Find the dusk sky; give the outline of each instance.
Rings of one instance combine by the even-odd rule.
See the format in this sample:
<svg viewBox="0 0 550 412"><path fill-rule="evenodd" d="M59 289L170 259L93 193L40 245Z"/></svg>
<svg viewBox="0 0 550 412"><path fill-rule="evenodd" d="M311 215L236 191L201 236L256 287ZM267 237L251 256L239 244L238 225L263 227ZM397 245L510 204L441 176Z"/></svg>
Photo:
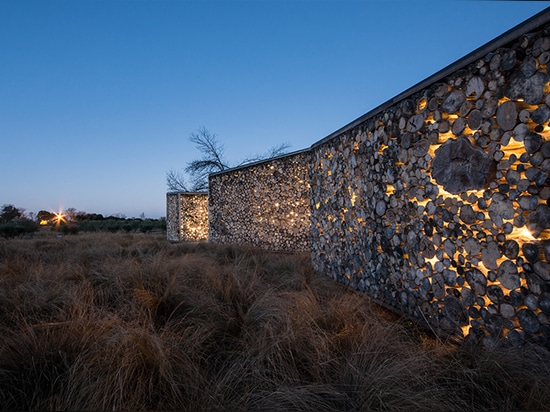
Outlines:
<svg viewBox="0 0 550 412"><path fill-rule="evenodd" d="M531 1L287 0L226 1L192 0L0 0L0 205L12 204L29 212L72 208L84 212L158 218L166 215L166 172L170 169L180 170L201 155L187 137L203 125L224 143L226 159L232 164L286 142L292 151L304 149L549 6L550 2Z"/></svg>

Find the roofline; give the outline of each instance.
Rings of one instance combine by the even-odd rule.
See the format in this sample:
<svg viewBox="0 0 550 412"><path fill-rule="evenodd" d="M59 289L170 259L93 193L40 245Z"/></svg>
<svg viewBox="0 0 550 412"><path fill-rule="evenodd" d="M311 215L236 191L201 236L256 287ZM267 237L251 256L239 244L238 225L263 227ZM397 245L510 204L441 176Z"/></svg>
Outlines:
<svg viewBox="0 0 550 412"><path fill-rule="evenodd" d="M506 45L523 35L536 29L550 21L550 7L549 7L540 12L509 30L439 71L382 104L318 141L311 146L312 149L355 127L390 107L446 77L483 57L488 53Z"/></svg>
<svg viewBox="0 0 550 412"><path fill-rule="evenodd" d="M187 195L208 195L208 192L206 191L202 192L190 191L175 191L171 192L167 192L166 194L167 196L172 195L184 194Z"/></svg>
<svg viewBox="0 0 550 412"><path fill-rule="evenodd" d="M305 149L299 150L281 155L274 157L269 158L244 164L217 172L211 173L210 172L209 177L227 173L230 172L256 166L274 161L304 153L310 153L310 147Z"/></svg>

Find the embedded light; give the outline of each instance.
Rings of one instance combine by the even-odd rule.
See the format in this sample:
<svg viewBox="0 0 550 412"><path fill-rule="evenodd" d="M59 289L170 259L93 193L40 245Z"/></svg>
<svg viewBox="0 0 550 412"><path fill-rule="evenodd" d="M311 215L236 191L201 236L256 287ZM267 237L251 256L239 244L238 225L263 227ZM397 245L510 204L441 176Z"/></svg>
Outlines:
<svg viewBox="0 0 550 412"><path fill-rule="evenodd" d="M471 326L472 325L468 325L466 326L462 326L461 328L463 335L464 336L468 336L470 332Z"/></svg>
<svg viewBox="0 0 550 412"><path fill-rule="evenodd" d="M427 100L426 98L422 98L418 103L418 109L419 111L423 111L427 106Z"/></svg>
<svg viewBox="0 0 550 412"><path fill-rule="evenodd" d="M537 240L526 226L524 226L517 231L517 239L520 240L532 241Z"/></svg>

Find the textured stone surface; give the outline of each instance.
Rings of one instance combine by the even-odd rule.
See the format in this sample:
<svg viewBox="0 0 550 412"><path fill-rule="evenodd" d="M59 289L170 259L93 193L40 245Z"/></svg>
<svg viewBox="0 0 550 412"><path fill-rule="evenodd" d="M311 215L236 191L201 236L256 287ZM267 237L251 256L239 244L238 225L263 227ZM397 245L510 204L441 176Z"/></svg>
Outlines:
<svg viewBox="0 0 550 412"><path fill-rule="evenodd" d="M277 251L297 252L310 250L310 188L308 168L309 153L300 152L210 176L209 183L210 198L209 203L209 241L215 243L234 243L250 245Z"/></svg>
<svg viewBox="0 0 550 412"><path fill-rule="evenodd" d="M312 146L308 156L254 165L211 177L210 208L211 241L226 243L247 243L277 250L310 250L314 269L391 306L402 313L428 321L433 329L461 336L469 330L489 345L503 338L518 346L534 341L549 342L542 335L547 327L550 303L550 210L549 206L550 134L548 128L550 95L546 65L550 60L550 55L542 56L540 40L550 28L542 26L522 38L490 52L435 83L410 93L404 100L397 100Z"/></svg>
<svg viewBox="0 0 550 412"><path fill-rule="evenodd" d="M516 124L517 114L517 109L515 103L512 101L507 101L500 105L497 111L496 115L496 119L501 128L506 131L510 130L514 128Z"/></svg>
<svg viewBox="0 0 550 412"><path fill-rule="evenodd" d="M482 149L475 147L465 138L460 138L456 140L448 140L435 151L435 157L432 163L432 175L438 184L442 185L444 189L451 193L460 193L467 190L483 188L491 171L493 161Z"/></svg>
<svg viewBox="0 0 550 412"><path fill-rule="evenodd" d="M480 270L474 268L466 273L466 279L471 288L476 296L480 296L485 295L486 291L487 283L487 279Z"/></svg>
<svg viewBox="0 0 550 412"><path fill-rule="evenodd" d="M546 262L540 261L538 261L533 264L534 271L539 277L545 281L550 281L550 265Z"/></svg>
<svg viewBox="0 0 550 412"><path fill-rule="evenodd" d="M448 318L454 323L461 326L468 325L469 323L469 318L464 307L461 303L455 296L450 295L445 297L444 302L444 310Z"/></svg>
<svg viewBox="0 0 550 412"><path fill-rule="evenodd" d="M208 237L208 193L198 193L180 192L178 193L171 193L167 194L167 239L171 241L195 241L206 240Z"/></svg>
<svg viewBox="0 0 550 412"><path fill-rule="evenodd" d="M548 81L548 74L538 71L531 75L523 73L519 73L512 78L506 91L506 95L511 99L523 99L528 104L537 104L542 102L544 97L544 86Z"/></svg>
<svg viewBox="0 0 550 412"><path fill-rule="evenodd" d="M527 218L528 222L528 227L532 234L537 237L544 231L550 228L550 208L544 204L540 204L533 213L530 213Z"/></svg>
<svg viewBox="0 0 550 412"><path fill-rule="evenodd" d="M433 327L460 333L459 328L467 323L491 339L506 338L519 347L532 335L541 334L539 315L550 308L550 240L550 196L547 174L550 170L550 135L546 124L550 120L548 75L539 54L532 52L545 27L522 39L493 51L472 64L400 102L395 103L330 139L313 146L311 159L312 261L315 268L346 284L361 284L363 292L403 312L432 322ZM425 98L428 104L421 112L416 103ZM348 201L352 193L356 197L353 205Z"/></svg>
<svg viewBox="0 0 550 412"><path fill-rule="evenodd" d="M510 260L506 260L502 262L498 268L497 276L503 286L508 289L511 290L518 288L520 285L520 279L519 279L517 266Z"/></svg>
<svg viewBox="0 0 550 412"><path fill-rule="evenodd" d="M465 93L460 90L455 89L450 92L444 100L441 106L442 110L448 113L453 113L457 111L464 102L466 98Z"/></svg>
<svg viewBox="0 0 550 412"><path fill-rule="evenodd" d="M519 322L522 328L526 333L533 334L539 331L540 325L537 317L531 310L527 309L520 309L517 314Z"/></svg>
<svg viewBox="0 0 550 412"><path fill-rule="evenodd" d="M545 292L540 295L538 304L544 314L549 315L550 315L550 293Z"/></svg>

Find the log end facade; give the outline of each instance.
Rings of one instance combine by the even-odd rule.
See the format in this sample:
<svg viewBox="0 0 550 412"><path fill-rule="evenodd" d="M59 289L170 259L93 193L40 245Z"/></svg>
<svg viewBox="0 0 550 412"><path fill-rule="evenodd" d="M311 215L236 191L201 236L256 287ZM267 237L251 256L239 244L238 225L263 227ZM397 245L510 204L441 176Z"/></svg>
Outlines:
<svg viewBox="0 0 550 412"><path fill-rule="evenodd" d="M546 10L316 143L310 149L210 176L208 234L210 242L246 244L284 252L310 251L314 269L403 314L425 322L438 332L491 346L503 341L519 346L534 344L550 348L550 25L550 9Z"/></svg>

